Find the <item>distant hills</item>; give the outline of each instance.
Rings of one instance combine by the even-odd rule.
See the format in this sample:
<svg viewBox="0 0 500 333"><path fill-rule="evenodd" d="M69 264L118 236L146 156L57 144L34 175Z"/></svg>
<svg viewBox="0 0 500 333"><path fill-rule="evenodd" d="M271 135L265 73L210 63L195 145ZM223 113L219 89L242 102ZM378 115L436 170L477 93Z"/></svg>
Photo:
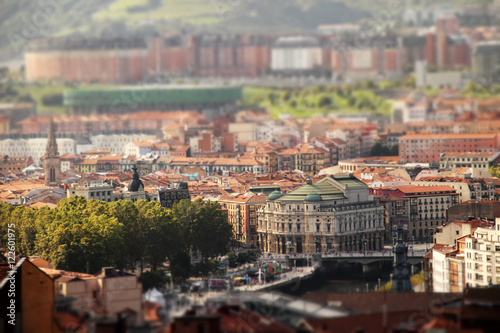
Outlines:
<svg viewBox="0 0 500 333"><path fill-rule="evenodd" d="M234 33L243 32L266 33L289 33L314 31L318 25L352 23L371 17L376 11L385 8L395 0L35 0L7 0L0 2L0 60L5 60L22 57L23 46L31 39L51 36L79 34L100 35L150 35L155 33L196 32ZM414 0L401 2L404 6L421 7L429 5L448 4L452 5L463 4L464 0ZM468 4L488 2L492 0L469 1Z"/></svg>

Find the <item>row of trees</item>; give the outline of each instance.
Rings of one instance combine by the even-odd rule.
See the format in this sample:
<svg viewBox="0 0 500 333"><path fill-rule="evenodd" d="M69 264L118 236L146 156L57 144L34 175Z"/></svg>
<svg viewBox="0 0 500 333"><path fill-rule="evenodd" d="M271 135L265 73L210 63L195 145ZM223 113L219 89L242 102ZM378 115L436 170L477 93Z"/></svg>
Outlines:
<svg viewBox="0 0 500 333"><path fill-rule="evenodd" d="M373 145L371 149L371 156L398 156L399 154L399 144L395 144L390 147L390 148L384 143L379 140L376 140Z"/></svg>
<svg viewBox="0 0 500 333"><path fill-rule="evenodd" d="M134 202L124 200L109 203L96 200L86 200L82 197L72 197L60 201L55 209L15 207L5 203L0 203L0 230L2 245L6 244L6 237L9 226L13 224L16 237L16 252L25 255L39 255L48 260L58 269L94 273L106 266L122 268L128 264L132 266L135 259L144 258L150 263L152 270L156 270L167 258L173 262L172 273L185 276L186 259L189 264L189 254L199 250L204 261L227 253L227 247L232 237L232 229L218 203L184 200L175 205L172 210L165 209L158 202L147 202L143 200Z"/></svg>

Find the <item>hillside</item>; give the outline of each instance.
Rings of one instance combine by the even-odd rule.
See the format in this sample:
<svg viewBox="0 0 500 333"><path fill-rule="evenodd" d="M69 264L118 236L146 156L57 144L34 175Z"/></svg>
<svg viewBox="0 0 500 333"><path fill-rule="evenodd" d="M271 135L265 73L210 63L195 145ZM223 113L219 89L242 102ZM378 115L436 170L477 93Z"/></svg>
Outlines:
<svg viewBox="0 0 500 333"><path fill-rule="evenodd" d="M211 0L44 0L40 1L24 0L8 0L0 2L0 24L3 32L0 36L0 61L22 56L23 46L31 39L52 36L78 34L103 35L150 35L154 33L189 32L207 32L229 33L247 32L286 33L314 31L319 24L337 24L355 22L373 17L378 11L386 9L393 0ZM403 3L408 7L421 7L444 4L458 5L488 2L492 0L414 0Z"/></svg>

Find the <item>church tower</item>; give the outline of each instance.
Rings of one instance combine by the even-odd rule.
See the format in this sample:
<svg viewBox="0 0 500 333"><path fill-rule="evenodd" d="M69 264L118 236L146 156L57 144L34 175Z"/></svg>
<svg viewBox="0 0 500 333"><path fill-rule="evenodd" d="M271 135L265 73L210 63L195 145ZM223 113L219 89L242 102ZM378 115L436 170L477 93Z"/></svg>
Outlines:
<svg viewBox="0 0 500 333"><path fill-rule="evenodd" d="M61 171L61 163L56 140L53 120L51 117L49 128L49 136L46 148L46 153L44 157L45 181L45 185L49 187L59 187L61 183L61 179L60 175Z"/></svg>
<svg viewBox="0 0 500 333"><path fill-rule="evenodd" d="M399 292L412 292L413 290L411 280L411 268L408 262L408 249L403 240L403 235L404 235L402 226L398 226L398 241L394 249L393 283L392 291Z"/></svg>

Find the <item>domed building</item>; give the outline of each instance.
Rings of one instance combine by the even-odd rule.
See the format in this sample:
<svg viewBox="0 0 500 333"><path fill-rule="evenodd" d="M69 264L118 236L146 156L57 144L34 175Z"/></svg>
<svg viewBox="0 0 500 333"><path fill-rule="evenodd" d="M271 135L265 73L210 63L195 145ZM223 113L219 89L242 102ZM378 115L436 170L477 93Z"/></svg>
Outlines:
<svg viewBox="0 0 500 333"><path fill-rule="evenodd" d="M273 253L343 251L377 250L383 248L384 218L384 210L369 194L369 186L352 175L328 176L314 184L310 178L305 185L286 194L275 191L268 196L266 204L261 207L258 212L258 223L257 227L259 247L264 251Z"/></svg>

